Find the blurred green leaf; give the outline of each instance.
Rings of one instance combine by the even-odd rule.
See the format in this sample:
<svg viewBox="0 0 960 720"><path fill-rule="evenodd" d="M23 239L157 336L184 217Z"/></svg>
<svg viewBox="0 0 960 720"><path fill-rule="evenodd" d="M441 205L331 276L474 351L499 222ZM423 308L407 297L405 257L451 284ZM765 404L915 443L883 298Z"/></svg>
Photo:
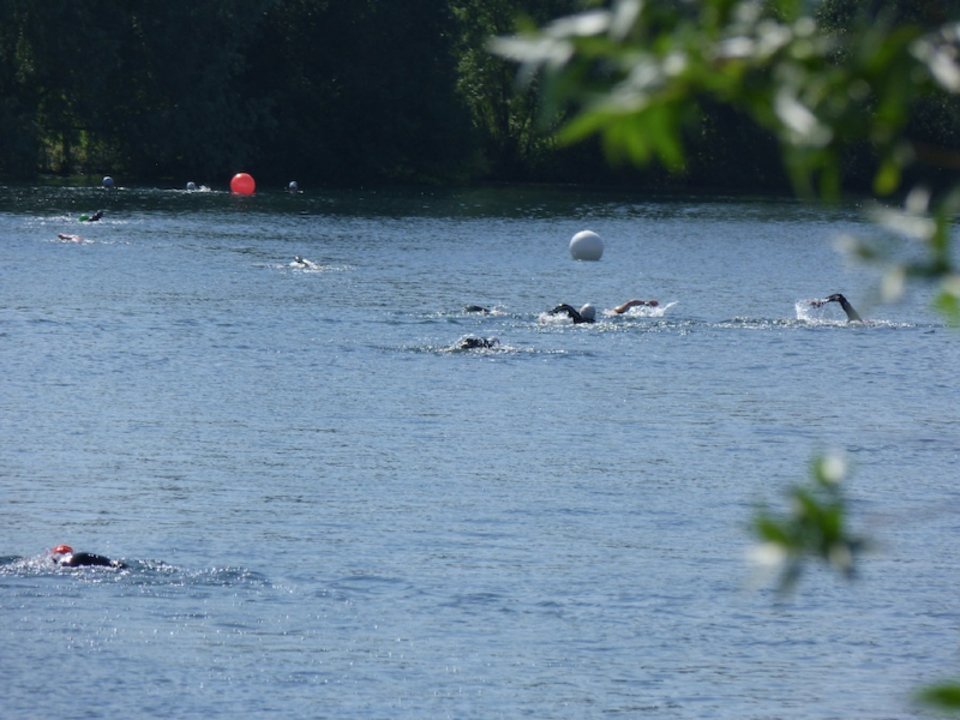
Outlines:
<svg viewBox="0 0 960 720"><path fill-rule="evenodd" d="M945 290L936 297L935 306L945 318L952 327L960 327L960 299L957 295Z"/></svg>
<svg viewBox="0 0 960 720"><path fill-rule="evenodd" d="M790 591L808 561L822 562L848 578L855 577L857 558L867 546L866 540L848 529L848 517L841 482L844 473L842 461L832 456L815 458L811 468L811 478L805 483L792 486L787 492L788 510L777 515L764 508L754 515L753 532L759 541L771 550L762 556L782 558L778 586L781 592Z"/></svg>
<svg viewBox="0 0 960 720"><path fill-rule="evenodd" d="M924 689L918 693L918 699L923 703L939 710L953 712L960 712L960 684L955 683L946 683L929 687Z"/></svg>

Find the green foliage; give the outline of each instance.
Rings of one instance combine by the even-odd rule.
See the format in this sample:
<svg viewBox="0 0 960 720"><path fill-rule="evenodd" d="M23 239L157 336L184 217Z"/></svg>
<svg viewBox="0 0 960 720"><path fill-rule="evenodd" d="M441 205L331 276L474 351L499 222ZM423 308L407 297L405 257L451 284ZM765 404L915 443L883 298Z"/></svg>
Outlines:
<svg viewBox="0 0 960 720"><path fill-rule="evenodd" d="M544 77L544 104L550 114L562 106L573 112L558 136L568 143L599 133L611 158L624 157L641 165L655 160L674 170L683 169L690 133L702 121L704 103L715 102L735 107L778 138L796 188L807 194L816 186L824 197L837 198L841 188L843 153L856 143L867 141L875 151L874 188L883 195L896 191L909 156L902 135L917 99L930 93L935 83L913 54L921 31L915 26L894 24L883 17L856 16L842 34L819 27L814 18L803 13L806 3L769 3L714 0L697 4L657 3L622 0L608 10L597 10L558 20L539 32L498 39L495 51L522 64L524 75Z"/></svg>
<svg viewBox="0 0 960 720"><path fill-rule="evenodd" d="M325 183L416 182L480 177L535 179L554 154L555 141L536 126L536 94L516 94L512 66L485 51L488 37L515 29L519 15L538 21L583 7L588 0L414 0L398 4L363 0L171 0L158 4L129 4L119 0L47 1L3 0L0 13L0 174L111 172L145 180L178 176L216 183L243 166L264 181L298 179Z"/></svg>
<svg viewBox="0 0 960 720"><path fill-rule="evenodd" d="M8 2L0 4L0 165L7 164L9 174L20 176L30 175L35 169L38 139L32 111L33 88L30 82L30 59L21 43L17 30L23 21L25 9L22 3Z"/></svg>
<svg viewBox="0 0 960 720"><path fill-rule="evenodd" d="M467 111L455 91L453 43L456 34L454 18L444 0L418 0L402 4L391 3L300 0L274 3L264 17L258 36L247 53L247 69L243 79L244 94L263 115L252 124L258 162L271 174L318 178L326 182L405 181L449 175L469 149Z"/></svg>
<svg viewBox="0 0 960 720"><path fill-rule="evenodd" d="M477 161L483 165L486 172L499 176L522 177L526 168L536 163L537 158L550 151L553 142L547 134L538 132L536 124L538 101L535 87L517 92L513 66L504 60L493 56L486 50L487 38L515 30L519 15L533 11L542 20L561 12L573 10L573 3L545 2L536 4L542 7L530 8L534 3L511 0L457 0L451 5L459 27L457 50L457 87L469 110L477 140L482 144Z"/></svg>
<svg viewBox="0 0 960 720"><path fill-rule="evenodd" d="M779 3L766 14L745 12L752 2L660 3L614 5L622 28L636 13L637 26L610 39L582 33L583 24L565 22L552 27L551 49L573 28L594 60L546 83L544 93L536 80L518 94L512 64L485 51L489 37L543 24L551 17L604 4L596 0L424 0L401 4L331 0L215 0L200 4L183 0L137 7L114 0L32 2L5 0L0 7L0 174L112 171L148 178L182 176L213 179L241 166L274 177L354 182L462 177L601 182L661 182L662 172L629 170L650 160L670 168L680 183L771 188L784 182L774 149L782 124L777 107L766 102L765 74L772 66L801 78L834 55L845 57L843 47L804 59L789 55L805 40L798 36L776 49L781 26L800 36L806 26L788 22L802 4ZM902 176L903 151L875 164L869 141L843 143L839 137L827 146L792 149L794 178L828 190L849 179L890 187ZM905 123L916 138L911 150L948 173L949 148L960 138L960 103L952 95L926 95ZM627 92L589 118L580 113L593 102L590 93L564 101L564 88L615 82L618 74L632 74L626 90L653 90L648 113L625 118L623 104L633 100ZM852 0L824 0L817 11L837 38L849 36L865 12ZM887 82L894 124L900 107L923 87L865 63L875 83ZM865 103L839 103L835 91L849 81L841 74L807 93L829 111L852 117ZM923 33L932 21L916 9L902 12ZM804 113L782 98L779 110L802 125ZM897 46L878 36L894 67L907 37ZM604 148L612 163L608 166L593 159L593 146ZM722 51L702 43L701 22ZM557 144L586 136L598 139L576 147ZM639 55L625 43L651 40ZM742 54L751 42L768 56ZM592 10L583 15L591 22L609 11ZM538 113L540 96L552 101ZM634 54L646 64L631 65Z"/></svg>
<svg viewBox="0 0 960 720"><path fill-rule="evenodd" d="M212 0L200 3L185 0L133 5L113 0L35 2L6 0L0 9L0 174L19 168L66 173L105 170L146 178L174 176L208 179L225 178L241 167L274 179L307 178L330 182L399 181L454 175L469 152L469 116L457 92L453 47L458 30L447 0L417 0L401 4L336 0Z"/></svg>
<svg viewBox="0 0 960 720"><path fill-rule="evenodd" d="M933 81L906 82L896 67L914 35L929 36L934 21L905 0L902 15L910 20L913 34L888 31L900 18L877 24L872 39L885 53L858 55L846 46L866 13L860 0L826 0L816 5L838 43L808 46L809 23L800 22L803 3L674 2L616 3L617 29L609 36L591 31L589 24L609 14L601 0L412 0L406 3L336 0L173 0L160 4L132 4L113 0L3 0L0 11L0 174L109 171L148 179L179 176L214 182L242 166L267 178L351 183L461 178L660 183L665 172L633 169L650 159L670 169L677 183L768 188L784 186L786 174L774 151L782 136L808 132L816 142L791 148L791 172L797 183L829 191L848 181L887 188L899 182L911 153L935 164L944 176L960 135L960 102L950 94L924 94ZM523 30L525 36L550 18L578 11L586 13L551 27L546 49L563 53L572 32L579 59L565 64L559 55L550 56L565 71L517 93L513 64L486 51L489 37ZM853 138L875 99L862 93L873 82L887 99L877 131L903 123L915 142L879 155L874 140L847 141L842 132L822 144L819 127L842 118ZM824 75L818 69L848 54L864 60L853 70ZM768 103L773 68L796 90ZM949 81L940 44L928 47L930 62ZM646 113L631 114L629 105L646 92L651 100ZM616 102L602 103L604 87L618 87ZM899 111L916 96L922 100L905 119ZM845 100L842 90L853 82L861 94ZM603 148L612 164L597 161L595 147ZM806 128L805 106L818 121ZM560 145L587 136L588 144Z"/></svg>
<svg viewBox="0 0 960 720"><path fill-rule="evenodd" d="M941 711L952 713L960 713L960 683L951 683L947 682L925 688L917 694L918 700L923 704Z"/></svg>
<svg viewBox="0 0 960 720"><path fill-rule="evenodd" d="M761 544L755 550L753 559L780 572L779 585L781 591L791 590L799 578L808 559L819 560L848 578L855 577L857 556L867 547L866 540L854 534L847 528L848 514L841 483L844 476L843 461L837 457L820 457L813 462L810 482L793 486L788 493L790 510L783 514L775 514L766 509L759 510L753 520L754 533Z"/></svg>

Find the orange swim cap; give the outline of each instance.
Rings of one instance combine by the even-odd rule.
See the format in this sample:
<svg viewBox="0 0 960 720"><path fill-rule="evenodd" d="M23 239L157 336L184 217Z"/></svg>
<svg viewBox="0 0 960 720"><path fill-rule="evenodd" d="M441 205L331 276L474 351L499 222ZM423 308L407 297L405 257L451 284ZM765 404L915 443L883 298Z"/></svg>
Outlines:
<svg viewBox="0 0 960 720"><path fill-rule="evenodd" d="M66 544L62 544L55 547L52 552L55 554L71 554L74 552L72 547Z"/></svg>

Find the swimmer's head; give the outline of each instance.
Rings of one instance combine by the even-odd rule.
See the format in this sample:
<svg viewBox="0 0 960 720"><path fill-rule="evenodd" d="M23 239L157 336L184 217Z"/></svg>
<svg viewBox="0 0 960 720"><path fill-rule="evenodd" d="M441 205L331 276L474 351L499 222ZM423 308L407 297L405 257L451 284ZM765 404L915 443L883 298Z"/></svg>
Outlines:
<svg viewBox="0 0 960 720"><path fill-rule="evenodd" d="M72 547L65 544L61 544L52 549L52 554L71 554L74 552Z"/></svg>
<svg viewBox="0 0 960 720"><path fill-rule="evenodd" d="M587 303L580 308L579 312L584 321L590 322L594 322L596 316L596 312L595 307L591 304Z"/></svg>

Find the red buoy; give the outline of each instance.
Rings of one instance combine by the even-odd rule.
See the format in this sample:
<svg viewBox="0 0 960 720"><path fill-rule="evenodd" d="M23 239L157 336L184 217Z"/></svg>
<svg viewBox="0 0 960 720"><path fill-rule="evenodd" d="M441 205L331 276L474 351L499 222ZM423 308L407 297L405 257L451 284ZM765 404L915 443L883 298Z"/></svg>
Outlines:
<svg viewBox="0 0 960 720"><path fill-rule="evenodd" d="M233 176L230 183L230 188L232 193L242 195L250 195L255 192L256 186L254 178L249 173L241 172Z"/></svg>

